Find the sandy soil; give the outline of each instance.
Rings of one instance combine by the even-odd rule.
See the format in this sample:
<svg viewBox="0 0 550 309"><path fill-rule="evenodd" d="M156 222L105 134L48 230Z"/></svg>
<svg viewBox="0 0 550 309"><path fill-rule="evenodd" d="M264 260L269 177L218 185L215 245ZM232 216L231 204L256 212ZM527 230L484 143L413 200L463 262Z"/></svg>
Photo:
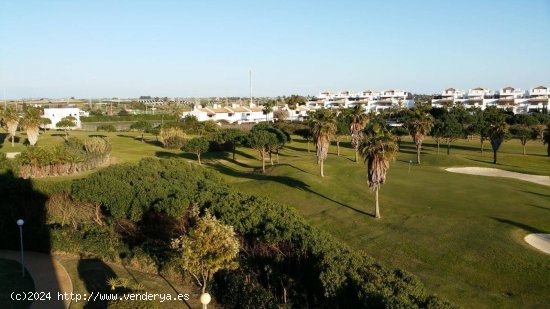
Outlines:
<svg viewBox="0 0 550 309"><path fill-rule="evenodd" d="M493 168L471 167L457 167L453 168L446 168L445 170L450 172L467 174L476 175L486 176L501 177L513 178L517 179L531 182L543 185L550 186L550 176L544 176L525 174L514 172L507 171Z"/></svg>
<svg viewBox="0 0 550 309"><path fill-rule="evenodd" d="M550 234L530 234L526 236L525 236L524 240L529 244L534 247L548 254L550 254Z"/></svg>

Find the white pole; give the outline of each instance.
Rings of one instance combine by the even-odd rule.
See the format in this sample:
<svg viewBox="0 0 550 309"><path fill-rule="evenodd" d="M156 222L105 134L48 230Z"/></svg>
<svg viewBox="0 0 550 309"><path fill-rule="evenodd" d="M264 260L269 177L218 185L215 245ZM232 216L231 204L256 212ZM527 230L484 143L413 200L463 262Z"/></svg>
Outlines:
<svg viewBox="0 0 550 309"><path fill-rule="evenodd" d="M21 267L22 277L24 277L25 273L24 259L23 240L23 236L22 227L24 223L24 220L20 219L18 220L17 221L17 225L19 226L20 232L20 240L21 258Z"/></svg>
<svg viewBox="0 0 550 309"><path fill-rule="evenodd" d="M249 83L250 99L250 104L251 106L253 102L252 101L252 73L250 69L249 74Z"/></svg>

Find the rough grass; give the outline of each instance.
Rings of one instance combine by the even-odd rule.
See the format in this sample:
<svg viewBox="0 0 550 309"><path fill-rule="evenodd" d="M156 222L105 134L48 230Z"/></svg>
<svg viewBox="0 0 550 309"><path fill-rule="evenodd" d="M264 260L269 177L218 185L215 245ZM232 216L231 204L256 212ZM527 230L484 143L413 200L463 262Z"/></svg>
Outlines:
<svg viewBox="0 0 550 309"><path fill-rule="evenodd" d="M178 282L161 276L145 273L116 264L102 262L102 260L82 258L66 255L57 256L57 260L65 267L71 278L73 286L73 292L82 295L86 294L90 296L90 292L99 293L111 293L109 286L107 284L107 279L112 278L125 278L134 284L140 283L148 293L159 293L164 294L169 293L173 297L178 293L183 294L188 293L191 299L185 302L172 300L170 301L158 302L160 309L185 308L199 308L201 305L199 300L200 294L200 289L191 284ZM91 302L82 301L71 303L70 309L74 309L85 308L89 309L100 308L105 308L106 303L101 301ZM214 303L212 308L216 308Z"/></svg>
<svg viewBox="0 0 550 309"><path fill-rule="evenodd" d="M261 174L261 164L252 150L239 148L236 162L232 162L228 153L203 154L203 165L221 172L229 183L245 191L255 194L265 195L296 208L312 224L331 233L338 238L356 248L364 251L388 266L403 268L420 277L429 290L468 308L496 307L500 308L543 307L550 302L550 257L532 248L522 240L525 235L532 232L550 232L550 187L512 179L458 174L444 171L444 167L457 166L493 167L528 174L550 175L550 157L546 157L546 149L539 140L527 143L527 155L521 155L521 146L517 140L504 142L499 153L499 164L493 165L489 142L485 144L486 153L480 154L478 140L454 142L450 156L446 156L443 144L438 156L433 140L429 138L425 141L421 165L411 165L410 174L408 160L415 160L414 148L410 140L405 140L396 161L390 167L387 182L381 187L380 196L382 220L376 220L372 217L374 201L372 192L367 189L365 164L353 162L353 152L348 143L342 143L342 157L336 157L336 146L331 146L325 166L325 178L320 178L314 152L308 153L305 141L295 136L295 140L280 153L280 164L268 167L267 174ZM154 142L155 138L146 134L147 143L140 143L137 133L116 133L104 133L113 143L113 155L120 162L134 162L146 156L177 157L192 161L196 160L193 155L162 149ZM61 142L63 138L50 132L40 138L39 143ZM71 132L75 136L85 136L96 133L89 132ZM0 151L10 151L9 141L5 141ZM40 181L58 181L54 178Z"/></svg>
<svg viewBox="0 0 550 309"><path fill-rule="evenodd" d="M16 261L4 259L0 259L0 308L11 308L15 309L22 308L28 308L33 301L19 301L11 300L11 296L12 292L22 293L27 292L33 292L35 291L33 279L27 271L24 278L21 275L21 264Z"/></svg>

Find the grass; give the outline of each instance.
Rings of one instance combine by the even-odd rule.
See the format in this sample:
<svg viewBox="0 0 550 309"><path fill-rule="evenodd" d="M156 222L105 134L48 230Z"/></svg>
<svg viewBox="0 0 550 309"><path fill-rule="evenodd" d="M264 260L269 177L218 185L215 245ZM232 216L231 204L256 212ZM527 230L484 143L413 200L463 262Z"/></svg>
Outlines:
<svg viewBox="0 0 550 309"><path fill-rule="evenodd" d="M15 309L22 308L28 308L33 301L17 301L11 300L11 296L12 292L20 293L27 292L34 292L35 290L33 280L27 270L24 278L21 275L21 265L19 262L5 259L0 259L0 308L11 308Z"/></svg>
<svg viewBox="0 0 550 309"><path fill-rule="evenodd" d="M330 154L325 163L325 178L320 179L314 151L308 154L306 143L297 137L280 155L280 164L269 166L266 175L261 174L261 165L252 149L238 149L237 162L232 162L228 153L210 153L203 155L203 165L219 171L231 185L253 194L264 195L295 208L313 225L329 232L342 241L357 249L362 250L387 266L405 269L418 276L430 291L468 308L489 308L543 307L550 302L550 257L532 248L523 241L524 235L534 232L550 233L550 192L549 187L512 179L468 175L446 172L443 167L458 166L494 167L522 173L550 175L550 157L546 157L546 149L539 140L527 143L527 155L521 155L521 146L517 140L504 142L498 155L498 164L492 164L492 154L489 143L485 143L486 153L480 154L478 141L456 141L448 157L442 144L440 155L436 153L435 143L429 138L425 141L421 165L412 164L410 174L408 160L415 160L414 147L410 140L405 140L396 161L391 165L386 183L381 187L380 196L382 220L374 220L372 216L374 201L372 192L367 189L365 165L353 162L353 152L348 143L343 143L342 156L337 158L335 145L330 148ZM195 161L194 155L162 149L154 141L154 136L145 136L150 142L140 143L137 133L118 133L104 133L113 143L113 156L120 162L134 162L146 156L175 157ZM48 132L38 140L40 144L63 141L58 132ZM72 136L86 136L95 133L87 132L72 132ZM9 141L5 141L0 151L10 151ZM54 178L39 181L58 181Z"/></svg>
<svg viewBox="0 0 550 309"><path fill-rule="evenodd" d="M186 302L172 300L158 303L160 309L183 308L199 308L201 305L199 299L201 290L191 283L174 282L173 280L157 275L145 273L116 264L106 263L97 259L91 259L81 258L69 255L59 255L55 257L65 268L71 277L74 293L90 295L91 292L98 293L111 293L107 280L111 278L127 278L130 282L141 284L148 293L171 294L173 298L177 293L183 294L188 293L191 298ZM88 309L101 308L105 308L106 303L98 301L94 302L90 302L80 301L71 303L70 309L77 309L84 308Z"/></svg>

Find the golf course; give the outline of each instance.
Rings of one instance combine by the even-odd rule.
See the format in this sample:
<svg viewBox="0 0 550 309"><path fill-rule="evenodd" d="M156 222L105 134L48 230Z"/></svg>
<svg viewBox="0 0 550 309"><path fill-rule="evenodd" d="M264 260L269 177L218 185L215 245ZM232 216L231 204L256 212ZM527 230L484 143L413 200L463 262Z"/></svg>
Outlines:
<svg viewBox="0 0 550 309"><path fill-rule="evenodd" d="M487 142L484 154L480 152L478 139L454 141L449 156L443 150L438 154L435 142L430 138L425 141L422 150L422 164L415 164L416 156L414 145L410 139L404 138L396 160L391 163L386 182L380 188L380 210L382 219L374 219L374 196L367 184L365 163L354 161L354 153L348 141L340 142L340 156L336 155L335 142L330 146L324 169L325 177L320 177L313 143L308 153L307 141L293 135L293 140L280 151L278 163L268 164L266 174L261 174L261 163L256 152L248 148L238 147L235 162L227 152L205 152L201 158L203 167L218 171L228 183L245 192L265 196L294 208L312 225L328 232L338 239L354 248L365 252L384 265L404 269L417 276L431 292L467 308L513 308L522 307L539 308L550 302L550 256L533 248L522 239L529 233L550 233L550 187L517 179L463 174L446 171L448 167L485 167L526 174L550 176L550 157L546 156L546 147L538 140L528 142L526 155L522 155L522 145L516 140L505 141L498 153L498 164L492 164L493 155ZM145 142L141 142L141 135L134 132L95 132L73 131L70 136L104 135L112 145L111 164L137 161L144 157L175 158L196 162L195 154L161 148L153 135L145 135ZM63 136L57 132L48 132L41 135L37 145L42 146L63 142ZM32 180L37 183L63 181L87 176L94 171L89 171L76 175ZM24 146L17 142L14 148L6 138L1 145L0 152L15 152L24 150Z"/></svg>

